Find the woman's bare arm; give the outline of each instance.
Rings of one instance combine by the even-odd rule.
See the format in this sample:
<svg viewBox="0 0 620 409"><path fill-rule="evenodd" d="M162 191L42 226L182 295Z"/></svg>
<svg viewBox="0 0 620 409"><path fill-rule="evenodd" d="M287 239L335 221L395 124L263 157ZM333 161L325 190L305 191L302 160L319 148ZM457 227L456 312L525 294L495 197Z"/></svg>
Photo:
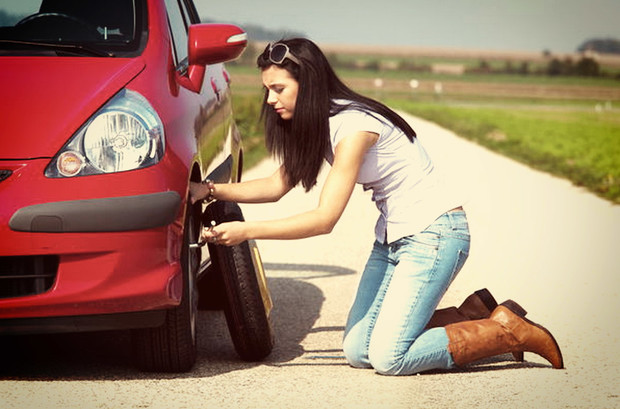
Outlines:
<svg viewBox="0 0 620 409"><path fill-rule="evenodd" d="M215 196L218 200L242 203L260 203L273 202L277 201L292 189L287 180L283 167L279 167L271 176L254 180L239 183L219 184L215 184ZM208 186L201 184L192 182L190 185L190 191L193 204L199 200L206 198L209 193Z"/></svg>
<svg viewBox="0 0 620 409"><path fill-rule="evenodd" d="M249 239L296 239L329 233L338 221L346 206L354 188L366 151L376 142L378 135L370 132L358 132L343 139L336 147L333 164L321 193L318 205L315 209L286 218L268 221L255 221L224 223L204 233L207 239L217 238L217 244L234 245Z"/></svg>

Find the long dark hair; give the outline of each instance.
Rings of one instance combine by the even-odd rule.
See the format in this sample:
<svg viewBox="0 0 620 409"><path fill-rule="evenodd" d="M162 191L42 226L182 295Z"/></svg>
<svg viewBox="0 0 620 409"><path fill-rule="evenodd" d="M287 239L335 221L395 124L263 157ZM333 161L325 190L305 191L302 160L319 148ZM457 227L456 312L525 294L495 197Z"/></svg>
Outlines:
<svg viewBox="0 0 620 409"><path fill-rule="evenodd" d="M310 40L303 38L294 38L277 42L287 45L291 53L300 61L299 65L287 58L278 66L287 70L298 83L299 87L294 114L291 120L282 120L272 107L267 104L268 90L265 91L261 115L265 125L266 145L269 152L281 161L284 167L289 185L294 186L301 182L307 192L316 184L317 177L330 146L329 117L346 109L354 108L381 115L404 132L411 141L415 139L416 133L405 120L384 104L356 93L345 85L337 76L322 51ZM257 65L262 71L275 64L269 59L269 45L257 60ZM349 105L339 105L334 103L335 98L351 101Z"/></svg>

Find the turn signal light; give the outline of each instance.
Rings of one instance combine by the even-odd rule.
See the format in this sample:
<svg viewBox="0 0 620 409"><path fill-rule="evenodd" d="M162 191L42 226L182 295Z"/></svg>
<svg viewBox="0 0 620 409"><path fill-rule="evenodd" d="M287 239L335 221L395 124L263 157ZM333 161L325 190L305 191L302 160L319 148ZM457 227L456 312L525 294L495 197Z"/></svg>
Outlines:
<svg viewBox="0 0 620 409"><path fill-rule="evenodd" d="M61 154L58 159L57 164L57 168L60 174L64 176L69 177L74 176L80 172L84 165L84 160L83 156L76 152L72 151L66 151Z"/></svg>

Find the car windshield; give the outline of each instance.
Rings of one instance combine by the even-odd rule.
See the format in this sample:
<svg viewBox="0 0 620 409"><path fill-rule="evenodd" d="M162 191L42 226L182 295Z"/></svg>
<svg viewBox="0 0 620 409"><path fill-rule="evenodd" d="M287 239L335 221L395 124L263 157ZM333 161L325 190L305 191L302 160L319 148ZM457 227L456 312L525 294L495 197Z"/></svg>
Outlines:
<svg viewBox="0 0 620 409"><path fill-rule="evenodd" d="M0 4L0 55L39 55L72 56L78 55L91 56L126 56L140 52L146 39L145 8L141 0L11 0Z"/></svg>

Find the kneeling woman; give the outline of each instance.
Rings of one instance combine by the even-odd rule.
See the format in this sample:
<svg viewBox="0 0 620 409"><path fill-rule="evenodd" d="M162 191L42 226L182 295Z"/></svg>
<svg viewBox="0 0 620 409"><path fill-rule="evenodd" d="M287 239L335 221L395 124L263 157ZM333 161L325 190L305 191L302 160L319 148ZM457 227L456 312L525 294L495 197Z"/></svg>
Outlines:
<svg viewBox="0 0 620 409"><path fill-rule="evenodd" d="M372 199L381 213L375 228L376 240L363 274L345 328L343 349L349 363L354 367L371 368L382 374L404 375L432 369L449 368L485 357L511 352L518 358L525 350L544 356L556 368L563 367L561 352L553 337L546 329L523 318L524 313L514 301L498 306L487 297L480 297L481 312L445 320L439 324L435 308L468 257L470 239L467 221L460 197L442 180L409 124L383 104L355 93L339 80L320 49L308 39L291 39L268 46L257 60L265 90L263 114L267 148L282 164L271 177L234 184L191 184L192 200L213 199L245 203L274 202L300 183L308 192L315 184L324 159L331 165L316 209L290 217L266 222L237 222L221 224L203 233L207 239L221 245L234 245L249 239L296 239L329 233L336 224L345 208L356 183L362 183L365 190L372 190Z"/></svg>

